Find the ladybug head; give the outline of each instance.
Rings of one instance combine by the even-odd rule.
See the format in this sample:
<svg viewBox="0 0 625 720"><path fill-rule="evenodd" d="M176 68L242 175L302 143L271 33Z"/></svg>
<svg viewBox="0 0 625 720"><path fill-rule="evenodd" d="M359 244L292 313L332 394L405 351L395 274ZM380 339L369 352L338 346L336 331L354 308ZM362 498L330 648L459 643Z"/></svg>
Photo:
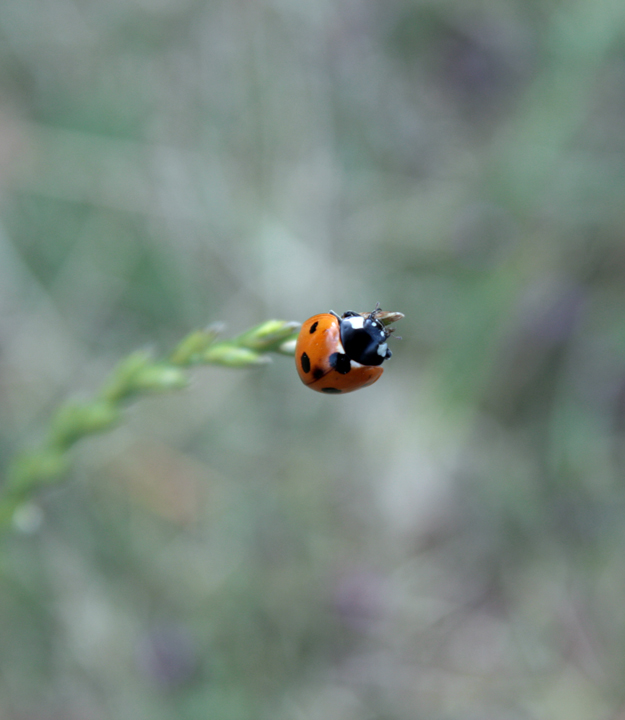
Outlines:
<svg viewBox="0 0 625 720"><path fill-rule="evenodd" d="M349 311L339 318L341 339L344 350L350 359L362 365L373 366L381 365L383 361L391 357L392 353L388 348L386 341L392 330L387 330L380 321L376 319L376 314L380 310L376 309L375 311L365 316Z"/></svg>

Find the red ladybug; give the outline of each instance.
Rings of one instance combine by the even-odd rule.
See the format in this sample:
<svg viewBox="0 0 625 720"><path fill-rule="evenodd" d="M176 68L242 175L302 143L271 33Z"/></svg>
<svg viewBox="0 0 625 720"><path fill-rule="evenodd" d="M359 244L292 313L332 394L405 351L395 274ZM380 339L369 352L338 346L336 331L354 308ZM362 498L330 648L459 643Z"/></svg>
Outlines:
<svg viewBox="0 0 625 720"><path fill-rule="evenodd" d="M383 372L381 364L392 355L387 345L387 340L393 329L384 326L404 316L400 313L387 313L376 307L373 312L360 314L349 311L340 316L333 312L313 316L302 325L297 341L295 354L297 371L303 383L314 390L329 394L340 394L350 392L372 384L377 381Z"/></svg>

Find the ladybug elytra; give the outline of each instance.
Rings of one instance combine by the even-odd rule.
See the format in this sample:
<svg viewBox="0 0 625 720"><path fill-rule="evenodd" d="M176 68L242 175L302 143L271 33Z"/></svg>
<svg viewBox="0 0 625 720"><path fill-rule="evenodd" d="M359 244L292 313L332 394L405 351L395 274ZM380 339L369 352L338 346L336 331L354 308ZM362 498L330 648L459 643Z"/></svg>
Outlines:
<svg viewBox="0 0 625 720"><path fill-rule="evenodd" d="M394 329L385 326L404 316L400 313L387 313L377 307L372 313L357 313L349 311L340 316L332 311L311 317L302 325L297 341L295 354L297 370L302 382L313 390L328 394L343 394L371 385L379 379L383 372L382 363L392 355L386 341Z"/></svg>

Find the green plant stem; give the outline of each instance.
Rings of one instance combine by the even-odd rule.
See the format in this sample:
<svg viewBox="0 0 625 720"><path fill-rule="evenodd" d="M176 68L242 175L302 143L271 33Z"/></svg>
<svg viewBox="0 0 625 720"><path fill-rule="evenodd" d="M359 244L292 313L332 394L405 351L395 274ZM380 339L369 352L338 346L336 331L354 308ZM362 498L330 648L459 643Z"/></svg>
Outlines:
<svg viewBox="0 0 625 720"><path fill-rule="evenodd" d="M154 359L150 353L141 351L132 354L120 362L102 388L93 399L80 403L67 403L61 406L51 418L44 442L35 450L16 456L7 468L5 481L0 490L0 529L8 527L17 508L26 502L44 485L58 482L70 467L69 452L73 445L84 437L112 429L122 421L124 408L131 401L144 395L182 389L189 384L189 367L197 365L219 365L235 368L260 366L270 362L269 352L292 355L300 323L277 320L269 320L231 339L218 341L220 327L214 326L193 332L183 339L165 360Z"/></svg>

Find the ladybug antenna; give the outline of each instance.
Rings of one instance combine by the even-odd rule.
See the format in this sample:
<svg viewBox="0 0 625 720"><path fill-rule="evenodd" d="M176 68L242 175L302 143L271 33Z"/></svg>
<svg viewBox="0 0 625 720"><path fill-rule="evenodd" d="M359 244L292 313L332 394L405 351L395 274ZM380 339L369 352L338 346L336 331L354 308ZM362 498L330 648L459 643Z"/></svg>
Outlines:
<svg viewBox="0 0 625 720"><path fill-rule="evenodd" d="M331 310L328 312L340 321L341 319L341 318L337 313L332 310Z"/></svg>

